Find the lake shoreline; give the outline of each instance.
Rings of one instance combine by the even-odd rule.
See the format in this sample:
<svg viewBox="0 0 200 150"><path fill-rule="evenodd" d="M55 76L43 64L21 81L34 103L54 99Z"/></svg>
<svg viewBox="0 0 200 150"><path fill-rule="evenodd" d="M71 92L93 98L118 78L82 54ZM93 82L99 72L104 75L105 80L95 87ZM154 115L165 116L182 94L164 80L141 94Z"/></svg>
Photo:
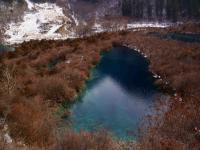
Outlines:
<svg viewBox="0 0 200 150"><path fill-rule="evenodd" d="M187 115L184 111L188 105L190 113L195 115L198 111L197 109L191 109L198 104L195 97L199 96L198 90L199 88L198 83L199 79L198 75L200 62L199 61L199 54L197 50L200 49L200 43L193 43L195 44L173 40L161 39L157 37L149 36L148 33L156 31L157 32L161 32L180 31L181 26L176 29L171 27L166 29L156 29L152 28L135 32L127 31L108 33L101 33L90 37L79 39L70 40L46 41L47 40L25 42L17 46L15 52L10 52L2 55L1 59L3 66L10 66L15 65L18 71L16 75L16 82L18 85L16 92L20 97L25 97L31 99L39 96L46 104L46 100L50 101L50 108L64 101L63 98L72 101L73 97L81 91L80 87L84 85L89 76L89 70L99 62L100 58L100 52L107 50L116 45L126 45L132 49L136 48L150 60L150 70L156 75L161 77L162 80L158 79L157 84L162 85L162 89L171 89L177 93L171 93L170 112L167 112L168 117L171 116L173 123L181 129L183 126L181 123L177 124L175 122L177 114L181 112L188 120ZM11 113L9 116L9 120L8 124L11 130L11 133L16 133L13 135L17 137L21 136L15 132L15 127L12 126L13 122L18 123L18 130L22 129L22 123ZM53 97L52 100L50 94L43 89L50 87L48 82L58 84L52 89L47 89L54 91L59 87L59 92L62 96ZM54 60L56 58L63 60L49 71L46 67L46 64L48 64L50 60ZM173 138L176 139L175 133L167 126L169 132L173 133ZM162 134L168 135L165 130L159 129ZM19 113L13 105L12 106L13 111L17 114ZM170 124L169 120L165 119L165 124ZM196 134L187 129L188 134ZM68 93L66 94L63 89L67 89ZM194 128L199 125L193 124ZM144 145L149 145L146 143L140 143ZM28 130L23 135L27 135ZM179 139L179 141L184 141L184 139ZM37 90L40 86L41 91ZM184 79L184 84L181 83ZM20 103L28 103L26 102L19 102ZM40 141L35 140L36 143ZM185 31L188 28L184 28ZM192 117L190 117L192 123ZM30 142L29 140L24 142Z"/></svg>
<svg viewBox="0 0 200 150"><path fill-rule="evenodd" d="M135 139L136 136L130 135L137 130L139 122L150 110L150 105L153 105L154 95L159 93L158 92L154 84L154 79L151 72L149 72L148 67L149 63L141 54L126 47L122 46L119 47L115 47L105 53L102 53L100 62L96 66L90 70L90 78L85 83L85 88L82 94L76 99L77 103L75 103L70 110L72 112L70 116L74 129L78 131L82 130L91 131L101 130L101 128L105 128L108 132L113 133L113 137L123 140L127 140L129 141ZM123 116L123 121L119 121L120 116ZM113 118L111 122L109 118Z"/></svg>

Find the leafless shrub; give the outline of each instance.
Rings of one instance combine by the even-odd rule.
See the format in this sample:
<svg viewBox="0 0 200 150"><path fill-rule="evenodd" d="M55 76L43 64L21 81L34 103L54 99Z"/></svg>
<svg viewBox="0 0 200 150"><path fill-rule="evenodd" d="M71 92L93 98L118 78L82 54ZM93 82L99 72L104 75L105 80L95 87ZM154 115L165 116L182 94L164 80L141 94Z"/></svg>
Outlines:
<svg viewBox="0 0 200 150"><path fill-rule="evenodd" d="M16 86L15 75L16 70L14 66L7 66L3 67L3 69L1 73L1 78L0 80L1 84L1 88L0 86L1 91L2 91L10 95L12 94L15 89Z"/></svg>
<svg viewBox="0 0 200 150"><path fill-rule="evenodd" d="M53 77L51 78L46 78L39 81L37 85L35 90L38 91L35 93L38 93L43 96L46 100L50 100L55 103L55 102L59 103L65 101L70 101L73 96L73 90L68 87L66 82L60 78Z"/></svg>
<svg viewBox="0 0 200 150"><path fill-rule="evenodd" d="M25 98L20 97L20 99L15 99L13 105L12 103L11 111L8 115L8 120L11 133L13 137L20 139L30 144L47 145L53 142L54 133L55 125L55 118L53 117L51 111L50 113L47 105L46 105L40 97L35 97L34 99L28 100Z"/></svg>
<svg viewBox="0 0 200 150"><path fill-rule="evenodd" d="M76 32L79 38L80 37L84 37L90 35L91 35L92 31L92 26L89 24L80 23L76 28Z"/></svg>
<svg viewBox="0 0 200 150"><path fill-rule="evenodd" d="M69 150L67 149L74 150L84 150L88 149L95 150L116 150L117 148L114 142L111 138L110 135L103 131L101 132L96 133L82 132L80 133L68 132L62 136L61 136L62 138L60 139L55 147L55 149L62 150Z"/></svg>

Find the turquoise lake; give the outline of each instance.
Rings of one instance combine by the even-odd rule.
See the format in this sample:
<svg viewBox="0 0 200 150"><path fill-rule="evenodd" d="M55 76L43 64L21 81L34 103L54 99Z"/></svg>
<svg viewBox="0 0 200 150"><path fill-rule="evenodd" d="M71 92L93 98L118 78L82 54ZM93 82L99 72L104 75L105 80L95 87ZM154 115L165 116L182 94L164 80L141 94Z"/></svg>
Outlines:
<svg viewBox="0 0 200 150"><path fill-rule="evenodd" d="M144 116L150 113L150 107L153 103L158 92L154 84L154 80L152 73L149 72L148 68L149 64L146 58L137 52L131 49L124 47L114 47L111 51L103 53L101 60L97 66L91 71L91 75L90 79L86 82L86 86L83 92L78 98L77 102L71 106L71 111L72 113L69 119L72 123L72 127L78 132L82 130L91 131L95 131L99 130L104 129L110 132L114 136L122 140L135 139L135 132Z"/></svg>

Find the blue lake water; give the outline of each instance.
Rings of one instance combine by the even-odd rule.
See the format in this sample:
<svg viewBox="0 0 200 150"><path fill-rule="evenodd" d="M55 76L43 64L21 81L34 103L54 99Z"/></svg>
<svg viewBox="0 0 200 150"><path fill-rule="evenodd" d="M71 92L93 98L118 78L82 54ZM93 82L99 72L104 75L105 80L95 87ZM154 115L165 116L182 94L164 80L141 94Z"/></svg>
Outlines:
<svg viewBox="0 0 200 150"><path fill-rule="evenodd" d="M180 41L192 43L199 43L200 41L200 34L191 34L187 33L189 34L179 33L168 33L166 38Z"/></svg>
<svg viewBox="0 0 200 150"><path fill-rule="evenodd" d="M114 136L123 140L134 139L135 137L134 133L138 127L141 120L144 116L150 112L150 107L153 103L155 98L156 93L158 93L154 84L154 79L152 75L148 69L148 61L141 55L137 52L133 50L129 49L125 47L116 47L110 51L103 54L100 62L91 72L91 78L87 81L86 86L83 92L79 97L76 103L72 106L71 111L72 113L69 119L72 121L72 127L77 131L85 130L90 131L94 131L102 129L105 129L113 134Z"/></svg>
<svg viewBox="0 0 200 150"><path fill-rule="evenodd" d="M184 42L193 43L200 43L200 34L196 34L184 33L174 33L176 32L172 33L162 34L157 32L153 32L148 34L154 36L164 39L175 40Z"/></svg>
<svg viewBox="0 0 200 150"><path fill-rule="evenodd" d="M0 43L0 54L5 52L8 51L14 51L16 50L12 47L4 45Z"/></svg>

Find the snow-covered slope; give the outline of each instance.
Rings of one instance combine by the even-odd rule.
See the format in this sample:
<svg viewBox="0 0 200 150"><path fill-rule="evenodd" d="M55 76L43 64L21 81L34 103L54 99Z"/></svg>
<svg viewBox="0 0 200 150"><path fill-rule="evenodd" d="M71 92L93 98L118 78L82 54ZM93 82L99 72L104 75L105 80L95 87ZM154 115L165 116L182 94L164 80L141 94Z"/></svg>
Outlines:
<svg viewBox="0 0 200 150"><path fill-rule="evenodd" d="M9 44L19 43L33 39L60 39L64 38L73 37L72 23L74 22L75 16L71 17L67 16L63 13L63 9L56 5L57 4L49 3L34 3L28 0L25 0L28 6L28 10L26 11L22 21L20 22L13 22L9 24L5 33L6 37L5 42Z"/></svg>

